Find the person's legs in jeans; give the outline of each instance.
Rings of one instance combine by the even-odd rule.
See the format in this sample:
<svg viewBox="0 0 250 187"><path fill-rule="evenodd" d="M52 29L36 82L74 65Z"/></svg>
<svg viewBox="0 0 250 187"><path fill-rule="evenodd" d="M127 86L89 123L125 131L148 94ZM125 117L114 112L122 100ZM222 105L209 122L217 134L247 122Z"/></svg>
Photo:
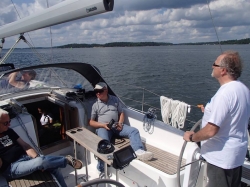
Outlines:
<svg viewBox="0 0 250 187"><path fill-rule="evenodd" d="M98 128L96 131L97 135L103 139L110 141L113 135L113 131L111 130L107 130L104 128Z"/></svg>
<svg viewBox="0 0 250 187"><path fill-rule="evenodd" d="M142 143L138 129L127 125L123 125L123 129L120 131L118 131L114 129L111 130L115 131L113 132L123 137L128 137L130 140L130 144L133 149L135 152L137 156L137 159L144 161L148 161L152 159L154 155L151 152L145 151L144 147Z"/></svg>
<svg viewBox="0 0 250 187"><path fill-rule="evenodd" d="M3 173L3 176L7 178L8 179L13 179L25 176L30 174L34 172L34 171L41 170L53 169L62 168L66 167L67 163L67 159L66 161L65 157L59 156L42 156L33 159L27 155L23 155L22 157L15 162L10 165Z"/></svg>
<svg viewBox="0 0 250 187"><path fill-rule="evenodd" d="M110 141L113 135L113 131L111 130L107 130L104 128L100 128L96 130L97 135L103 139ZM104 170L104 162L102 160L98 159L98 163L97 167L98 171L103 172Z"/></svg>
<svg viewBox="0 0 250 187"><path fill-rule="evenodd" d="M125 124L124 123L123 128L121 131L118 131L114 129L112 129L114 132L120 136L129 138L130 140L130 144L134 151L136 151L140 149L144 150L144 147L142 143L138 129L135 128L127 125Z"/></svg>
<svg viewBox="0 0 250 187"><path fill-rule="evenodd" d="M49 172L54 175L57 180L61 186L62 187L67 187L67 186L64 179L62 174L61 173L59 169L48 169Z"/></svg>

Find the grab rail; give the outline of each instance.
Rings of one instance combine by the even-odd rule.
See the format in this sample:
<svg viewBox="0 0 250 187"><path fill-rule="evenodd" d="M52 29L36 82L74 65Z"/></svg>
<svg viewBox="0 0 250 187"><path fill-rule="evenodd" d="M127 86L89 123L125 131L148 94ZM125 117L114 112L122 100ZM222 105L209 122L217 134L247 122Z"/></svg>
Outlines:
<svg viewBox="0 0 250 187"><path fill-rule="evenodd" d="M161 116L161 114L160 101L158 106L153 106L152 104L145 102L146 98L146 95L150 94L154 96L154 97L156 96L160 98L161 95L158 94L152 91L142 87L129 84L121 82L115 81L115 83L113 80L110 84L112 89L116 91L114 92L118 94L116 95L125 101L128 100L128 101L132 101L133 103L129 103L128 106L134 105L135 102L136 103L135 106L131 107L132 108L144 113L148 112L144 109L146 109L145 105L146 106L149 108L154 108L157 112L157 116ZM121 92L122 92L121 85L124 86L125 86L126 93L128 93L128 90L132 88L135 89L139 90L141 95L141 100L139 96L137 96L137 97L133 95L133 98L122 95ZM187 119L185 120L189 122L189 123L194 124L197 122L195 121ZM199 108L195 105L189 105L196 108ZM119 89L114 89L117 87L119 87ZM157 99L153 99L151 100L155 100ZM135 93L135 91L132 92ZM141 110L139 109L140 107L141 109ZM136 93L138 93L137 91ZM158 100L160 100L159 98Z"/></svg>

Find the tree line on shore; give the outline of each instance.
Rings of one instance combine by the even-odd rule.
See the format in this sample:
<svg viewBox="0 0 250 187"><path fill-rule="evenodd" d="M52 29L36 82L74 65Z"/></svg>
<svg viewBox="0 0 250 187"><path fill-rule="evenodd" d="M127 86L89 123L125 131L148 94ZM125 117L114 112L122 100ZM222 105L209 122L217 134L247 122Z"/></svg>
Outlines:
<svg viewBox="0 0 250 187"><path fill-rule="evenodd" d="M225 45L238 44L250 44L250 38L246 38L246 39L235 40L231 40L221 41L220 42L221 45ZM187 43L177 44L180 45L218 45L219 43L218 41L214 42L203 42L191 43Z"/></svg>
<svg viewBox="0 0 250 187"><path fill-rule="evenodd" d="M156 42L111 42L113 43L99 44L69 44L61 46L56 47L59 48L85 48L102 47L125 47L148 46L164 46L173 45L172 43Z"/></svg>
<svg viewBox="0 0 250 187"><path fill-rule="evenodd" d="M115 42L103 44L79 44L73 43L75 44L70 44L54 47L57 48L85 48L104 47L131 47L150 46L161 46L180 45L218 45L219 43L218 41L214 41L216 42L204 42L188 43L184 43L176 44L164 42ZM246 38L246 39L235 40L231 40L221 41L220 44L222 45L239 44L250 44L250 38Z"/></svg>

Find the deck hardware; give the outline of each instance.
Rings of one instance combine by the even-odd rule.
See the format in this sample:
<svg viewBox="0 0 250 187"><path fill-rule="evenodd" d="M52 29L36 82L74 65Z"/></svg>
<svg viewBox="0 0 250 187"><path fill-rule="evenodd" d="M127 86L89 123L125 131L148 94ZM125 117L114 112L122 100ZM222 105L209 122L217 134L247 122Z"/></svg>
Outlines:
<svg viewBox="0 0 250 187"><path fill-rule="evenodd" d="M150 134L152 134L154 130L154 122L156 118L157 120L156 109L154 108L150 108L149 107L148 112L145 113L143 120L143 127L146 133L147 131Z"/></svg>

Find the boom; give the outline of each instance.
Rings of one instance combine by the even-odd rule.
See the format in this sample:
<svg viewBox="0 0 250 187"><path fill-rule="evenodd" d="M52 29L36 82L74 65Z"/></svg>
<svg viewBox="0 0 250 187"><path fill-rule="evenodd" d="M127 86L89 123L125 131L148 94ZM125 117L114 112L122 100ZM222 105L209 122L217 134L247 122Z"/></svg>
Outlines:
<svg viewBox="0 0 250 187"><path fill-rule="evenodd" d="M0 27L0 39L35 30L67 22L78 19L95 15L103 13L108 11L112 11L114 4L114 0L67 0L69 1L64 1L53 6L40 12L24 18L19 20Z"/></svg>

